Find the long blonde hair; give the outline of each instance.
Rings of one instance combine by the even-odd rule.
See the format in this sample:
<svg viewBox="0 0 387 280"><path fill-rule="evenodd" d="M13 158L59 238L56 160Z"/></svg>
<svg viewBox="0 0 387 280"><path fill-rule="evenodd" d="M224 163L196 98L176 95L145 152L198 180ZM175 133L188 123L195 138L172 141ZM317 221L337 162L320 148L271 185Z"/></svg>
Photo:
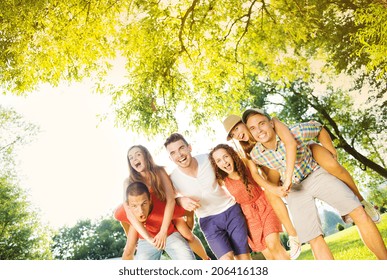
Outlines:
<svg viewBox="0 0 387 280"><path fill-rule="evenodd" d="M130 147L127 154L127 157L129 169L129 183L136 182L141 182L145 184L148 183L144 177L131 166L128 154L134 148L139 148L144 156L146 167L147 174L149 174L150 178L149 177L150 187L154 192L160 201L166 201L166 194L160 178L161 172L165 171L164 167L158 165L154 162L153 158L147 148L141 145L135 145Z"/></svg>

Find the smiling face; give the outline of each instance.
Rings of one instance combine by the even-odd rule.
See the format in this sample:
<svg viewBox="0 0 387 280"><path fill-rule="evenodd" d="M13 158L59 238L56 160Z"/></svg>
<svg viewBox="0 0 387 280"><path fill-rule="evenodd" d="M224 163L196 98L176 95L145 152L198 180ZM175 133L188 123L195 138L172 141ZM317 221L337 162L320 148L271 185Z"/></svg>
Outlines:
<svg viewBox="0 0 387 280"><path fill-rule="evenodd" d="M167 145L166 148L169 154L171 160L178 166L182 168L188 168L190 167L192 162L192 158L191 151L192 151L191 146L186 144L183 140L178 140Z"/></svg>
<svg viewBox="0 0 387 280"><path fill-rule="evenodd" d="M249 116L246 122L246 125L252 135L257 142L262 143L265 147L269 147L273 145L274 144L275 146L276 138L276 134L274 130L274 126L272 121L267 118L266 116L259 114L256 114Z"/></svg>
<svg viewBox="0 0 387 280"><path fill-rule="evenodd" d="M229 135L230 137L236 140L241 141L247 142L249 139L249 135L250 133L247 127L243 122L239 122L238 124L234 126Z"/></svg>
<svg viewBox="0 0 387 280"><path fill-rule="evenodd" d="M143 223L146 221L151 209L151 202L147 194L143 192L143 194L135 196L131 195L128 195L128 204L130 209L133 214L137 219L139 221Z"/></svg>
<svg viewBox="0 0 387 280"><path fill-rule="evenodd" d="M128 151L128 157L129 163L133 169L139 173L142 172L146 171L147 166L146 163L144 154L142 150L138 147L134 147Z"/></svg>
<svg viewBox="0 0 387 280"><path fill-rule="evenodd" d="M216 150L212 153L212 155L213 159L219 169L220 169L228 174L230 174L234 172L235 170L235 165L233 160L231 156L225 149L221 148Z"/></svg>

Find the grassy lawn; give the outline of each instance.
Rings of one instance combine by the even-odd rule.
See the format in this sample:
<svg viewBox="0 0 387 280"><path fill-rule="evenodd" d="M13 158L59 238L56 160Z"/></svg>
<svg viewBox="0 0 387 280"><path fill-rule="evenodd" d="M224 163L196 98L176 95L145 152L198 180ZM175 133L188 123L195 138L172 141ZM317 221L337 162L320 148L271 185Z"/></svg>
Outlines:
<svg viewBox="0 0 387 280"><path fill-rule="evenodd" d="M334 258L337 260L376 260L375 256L371 253L367 247L366 248L360 239L356 226L351 227L346 229L335 234L329 236L325 238L326 241L333 254ZM377 225L386 245L387 243L387 213L382 215L382 222ZM298 260L314 260L309 244L307 244L302 246L302 252Z"/></svg>

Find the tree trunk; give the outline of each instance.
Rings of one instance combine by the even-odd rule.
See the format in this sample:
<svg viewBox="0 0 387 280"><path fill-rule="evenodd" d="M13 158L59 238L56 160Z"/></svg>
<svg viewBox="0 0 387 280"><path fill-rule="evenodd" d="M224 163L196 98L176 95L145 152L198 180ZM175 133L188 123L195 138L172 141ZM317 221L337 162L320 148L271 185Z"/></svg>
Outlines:
<svg viewBox="0 0 387 280"><path fill-rule="evenodd" d="M371 160L366 157L358 152L357 151L357 150L348 144L345 144L341 146L346 152L350 154L356 159L367 167L373 170L385 178L387 178L387 169L384 168L378 164Z"/></svg>
<svg viewBox="0 0 387 280"><path fill-rule="evenodd" d="M333 138L339 139L340 143L340 147L344 149L348 153L361 163L367 168L367 167L373 170L385 178L387 178L387 170L380 165L373 161L369 159L360 153L352 146L345 140L338 127L337 123L333 120L329 114L324 108L324 107L319 104L317 98L311 94L312 98L314 99L315 103L307 99L309 104L321 114L329 123L332 127L335 133L333 133L326 128L328 132L331 136Z"/></svg>

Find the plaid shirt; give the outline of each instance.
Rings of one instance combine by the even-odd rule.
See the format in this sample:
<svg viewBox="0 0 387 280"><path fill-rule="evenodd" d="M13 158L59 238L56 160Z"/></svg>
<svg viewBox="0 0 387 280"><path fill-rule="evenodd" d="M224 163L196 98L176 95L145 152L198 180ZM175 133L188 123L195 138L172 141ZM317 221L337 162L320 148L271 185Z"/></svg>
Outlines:
<svg viewBox="0 0 387 280"><path fill-rule="evenodd" d="M295 183L299 183L309 175L313 171L317 169L318 165L313 158L311 151L308 146L310 141L317 137L322 128L322 125L316 121L311 121L304 123L300 123L290 127L289 128L291 132L294 136L297 143L297 153L292 182ZM278 135L276 136L277 142L277 146L276 150L270 150L265 148L261 143L257 143L251 151L250 155L254 163L260 166L265 166L279 171L282 181L285 181L286 161L286 151L284 143L279 139Z"/></svg>

